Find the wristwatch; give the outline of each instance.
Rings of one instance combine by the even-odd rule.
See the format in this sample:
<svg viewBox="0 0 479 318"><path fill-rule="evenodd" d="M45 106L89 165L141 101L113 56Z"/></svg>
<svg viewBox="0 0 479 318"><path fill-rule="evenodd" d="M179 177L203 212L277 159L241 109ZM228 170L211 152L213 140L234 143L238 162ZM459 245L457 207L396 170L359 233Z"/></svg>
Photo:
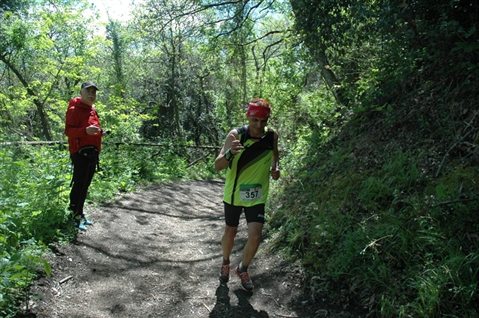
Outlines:
<svg viewBox="0 0 479 318"><path fill-rule="evenodd" d="M227 161L231 161L232 160L234 156L231 152L231 148L230 148L224 153L224 157Z"/></svg>

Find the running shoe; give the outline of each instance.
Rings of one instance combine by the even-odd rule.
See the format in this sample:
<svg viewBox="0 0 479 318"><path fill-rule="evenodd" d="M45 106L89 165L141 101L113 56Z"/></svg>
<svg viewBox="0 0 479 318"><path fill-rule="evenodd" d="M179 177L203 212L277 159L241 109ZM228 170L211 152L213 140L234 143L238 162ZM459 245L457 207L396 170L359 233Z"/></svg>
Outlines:
<svg viewBox="0 0 479 318"><path fill-rule="evenodd" d="M93 225L92 221L89 220L85 218L83 220L83 225L88 225L86 226Z"/></svg>
<svg viewBox="0 0 479 318"><path fill-rule="evenodd" d="M237 266L235 269L235 272L240 279L241 281L241 285L244 290L248 292L252 292L254 288L253 282L250 280L249 275L247 271L241 272L239 270Z"/></svg>
<svg viewBox="0 0 479 318"><path fill-rule="evenodd" d="M222 265L221 270L219 274L219 278L222 283L226 283L229 281L230 277L230 270L231 264L227 264L229 265Z"/></svg>
<svg viewBox="0 0 479 318"><path fill-rule="evenodd" d="M83 231L86 231L86 227L82 224L80 220L77 220L73 221L73 223L75 227L76 228Z"/></svg>

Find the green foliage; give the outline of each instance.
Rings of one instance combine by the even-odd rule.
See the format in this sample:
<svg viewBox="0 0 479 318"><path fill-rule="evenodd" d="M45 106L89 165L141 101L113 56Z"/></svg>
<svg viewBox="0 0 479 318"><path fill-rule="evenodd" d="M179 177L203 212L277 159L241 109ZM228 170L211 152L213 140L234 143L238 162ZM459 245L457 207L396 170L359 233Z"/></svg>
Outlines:
<svg viewBox="0 0 479 318"><path fill-rule="evenodd" d="M38 257L48 243L60 236L59 224L63 222L64 216L64 208L65 176L62 158L52 157L49 151L41 148L35 149L29 149L22 147L0 149L1 173L5 178L0 188L0 251L1 265L0 302L6 313L14 307L18 292L22 292L37 275L38 269L36 264L41 264L45 273L50 275L50 267L44 260Z"/></svg>
<svg viewBox="0 0 479 318"><path fill-rule="evenodd" d="M49 264L39 256L47 250L48 244L61 240L70 240L75 234L75 229L70 226L67 207L70 189L69 185L72 173L68 151L65 146L32 146L20 145L0 148L0 172L4 179L0 187L0 273L0 307L2 316L6 317L16 312L18 301L28 301L28 285L42 272L49 275L51 270ZM161 147L149 147L129 145L117 145L105 142L101 156L101 171L96 174L90 188L86 204L98 204L107 200L112 200L120 192L135 191L139 185L192 179L218 177L214 172L212 153L201 154L203 161L197 161L198 150L185 150L185 147L179 147L171 143L166 143ZM126 124L114 127L128 130ZM188 168L190 163L195 164L195 169ZM112 135L112 139L122 140Z"/></svg>
<svg viewBox="0 0 479 318"><path fill-rule="evenodd" d="M299 258L310 271L313 297L318 290L329 295L332 303L347 295L370 313L388 317L452 317L477 316L477 258L478 254L477 225L477 168L475 152L477 141L476 115L468 112L475 106L478 67L477 42L477 3L470 1L442 1L432 4L426 1L407 3L386 1L378 2L331 1L291 1L296 19L295 25L311 55L324 69L332 70L339 79L348 109L340 109L339 120L334 121L334 111L326 112L336 125L327 125L329 129L322 129L322 125L309 125L310 131L299 128L301 135L288 150L286 168L288 173L275 190L279 202L271 203L274 213L270 220L277 244L295 258ZM331 82L326 71L322 70L323 79ZM348 108L357 114L349 117ZM447 70L437 65L451 65ZM351 122L341 127L343 120ZM328 121L314 121L322 124Z"/></svg>
<svg viewBox="0 0 479 318"><path fill-rule="evenodd" d="M288 166L289 174L296 177L286 179L279 191L283 191L282 202L268 223L273 228L276 245L287 248L288 253L294 258L299 257L310 271L311 278L321 274L322 280L312 282L315 290L326 290L331 298L341 297L341 290L348 290L348 294L370 311L387 317L405 316L417 316L428 317L449 314L456 316L468 316L475 312L475 304L479 299L477 293L479 242L468 237L468 233L477 231L478 218L475 212L478 206L477 200L460 200L466 195L477 195L479 188L475 181L479 173L477 167L460 167L432 183L420 167L425 155L420 149L385 153L375 158L376 164L374 169L359 168L354 162L355 158L344 154L344 149L329 150L327 154L318 153L310 155L315 142L308 142L294 160L303 164ZM312 171L304 171L304 167L311 167ZM310 141L318 138L311 134Z"/></svg>
<svg viewBox="0 0 479 318"><path fill-rule="evenodd" d="M0 103L0 112L6 120L2 122L2 126L29 140L37 138L51 140L60 138L64 122L59 119L59 114L65 114L66 102L73 92L78 92L75 88L82 76L89 76L95 71L86 68L87 59L92 58L94 40L89 41L92 47L88 47L84 45L93 32L84 27L89 24L91 18L84 13L86 2L76 1L33 1L25 12L21 11L2 13L0 26L0 68L5 76L0 79L0 90L7 100Z"/></svg>
<svg viewBox="0 0 479 318"><path fill-rule="evenodd" d="M18 300L28 301L28 296L27 289L33 279L35 279L39 270L38 265L43 265L43 270L45 274L50 275L51 271L50 265L43 259L38 256L40 253L33 239L22 243L26 246L22 250L10 255L3 255L0 261L0 304L2 305L0 311L3 317L12 317L11 315L16 312L16 305Z"/></svg>
<svg viewBox="0 0 479 318"><path fill-rule="evenodd" d="M405 94L410 94L420 80L415 77L419 73L431 80L444 76L456 78L461 82L463 74L477 71L477 25L478 16L477 3L472 1L453 1L443 0L432 3L425 0L411 2L385 1L356 1L319 0L315 1L291 1L295 18L295 25L312 57L333 73L338 80L337 84L345 96L344 103L360 110L383 105L396 100ZM435 66L439 64L450 65L455 71ZM322 71L323 77L331 85L327 72ZM423 72L426 67L428 72Z"/></svg>
<svg viewBox="0 0 479 318"><path fill-rule="evenodd" d="M120 22L111 19L104 33L87 1L50 1L8 2L12 10L0 9L0 140L16 141L50 139L64 141L64 116L68 100L78 93L80 81L93 80L101 87L96 105L104 128L113 132L105 138L101 161L102 170L95 176L87 202L94 205L145 183L223 176L213 171L214 150L195 149L192 145L221 145L227 131L244 123L245 103L252 97L262 96L272 101L272 116L269 125L280 132L282 179L274 185L270 205L275 212L269 220L279 245L310 268L314 290L328 288L334 299L342 299L344 291L369 311L384 316L472 316L477 302L477 241L467 235L477 231L477 165L471 164L477 155L476 102L464 101L465 95L477 100L478 57L477 4L473 1L368 1L334 0L290 1L296 21L291 20L288 2L230 3L164 2L149 0L136 8L134 21ZM20 146L0 148L1 171L5 181L0 186L0 247L3 277L0 284L2 316L14 313L15 301L27 297L19 292L39 273L38 264L48 274L48 265L37 256L52 241L70 239L74 234L67 226L67 205L71 172L66 148ZM144 146L145 139L162 146Z"/></svg>

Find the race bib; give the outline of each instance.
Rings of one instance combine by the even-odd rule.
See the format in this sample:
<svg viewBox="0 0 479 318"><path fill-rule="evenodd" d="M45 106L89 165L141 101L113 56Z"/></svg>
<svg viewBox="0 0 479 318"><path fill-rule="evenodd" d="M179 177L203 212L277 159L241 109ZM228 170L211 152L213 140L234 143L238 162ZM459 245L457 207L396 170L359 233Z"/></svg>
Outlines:
<svg viewBox="0 0 479 318"><path fill-rule="evenodd" d="M262 198L262 188L261 184L241 184L240 187L240 200L243 201L255 201L261 198Z"/></svg>

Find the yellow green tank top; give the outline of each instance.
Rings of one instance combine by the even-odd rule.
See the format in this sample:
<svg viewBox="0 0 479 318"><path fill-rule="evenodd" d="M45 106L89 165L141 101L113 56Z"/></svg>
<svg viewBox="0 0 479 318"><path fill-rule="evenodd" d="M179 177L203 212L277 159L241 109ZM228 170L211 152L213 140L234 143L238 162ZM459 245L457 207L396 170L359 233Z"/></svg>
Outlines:
<svg viewBox="0 0 479 318"><path fill-rule="evenodd" d="M274 131L265 126L265 134L256 142L252 140L247 130L247 125L237 129L240 141L244 148L241 153L235 155L230 162L226 172L225 190L223 198L224 202L232 205L248 207L266 203L266 201L269 191L270 171L273 153L274 141Z"/></svg>

